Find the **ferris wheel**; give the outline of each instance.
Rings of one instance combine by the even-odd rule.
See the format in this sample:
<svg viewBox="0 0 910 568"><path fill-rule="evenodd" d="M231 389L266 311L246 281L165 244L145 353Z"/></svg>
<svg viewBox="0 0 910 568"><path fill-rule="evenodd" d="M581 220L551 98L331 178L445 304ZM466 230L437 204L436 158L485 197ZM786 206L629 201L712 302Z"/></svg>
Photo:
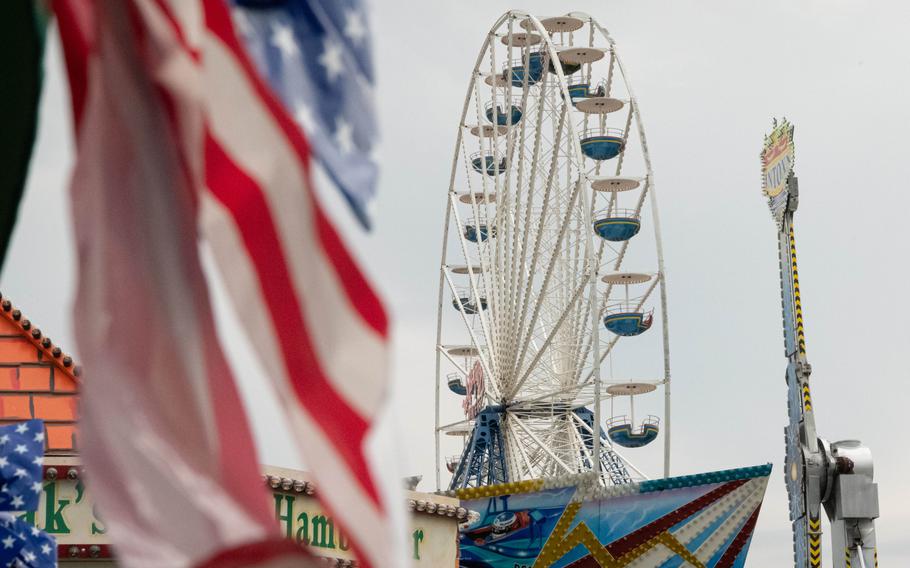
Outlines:
<svg viewBox="0 0 910 568"><path fill-rule="evenodd" d="M621 484L648 477L636 464L635 452L650 452L659 475L668 475L670 450L670 383L665 281L653 176L638 106L612 37L591 16L578 13L541 19L514 10L500 17L488 34L473 69L458 129L447 199L439 286L436 358L436 486L453 489L597 471L604 484Z"/></svg>

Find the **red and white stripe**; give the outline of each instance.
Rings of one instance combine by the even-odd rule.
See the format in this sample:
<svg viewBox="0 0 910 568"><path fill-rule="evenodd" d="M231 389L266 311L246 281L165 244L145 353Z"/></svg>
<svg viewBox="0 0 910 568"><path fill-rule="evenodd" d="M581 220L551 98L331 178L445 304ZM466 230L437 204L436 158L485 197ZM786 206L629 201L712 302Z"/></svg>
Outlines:
<svg viewBox="0 0 910 568"><path fill-rule="evenodd" d="M146 70L168 111L168 124L198 202L201 232L211 246L226 286L289 418L303 457L321 488L319 497L344 529L364 566L392 566L393 539L387 497L378 490L378 477L367 456L366 444L386 391L388 325L384 309L321 208L310 182L308 147L302 133L253 68L236 37L227 8L222 0L131 0L134 25L141 29ZM78 85L73 89L77 117L83 116ZM71 75L79 70L67 53Z"/></svg>

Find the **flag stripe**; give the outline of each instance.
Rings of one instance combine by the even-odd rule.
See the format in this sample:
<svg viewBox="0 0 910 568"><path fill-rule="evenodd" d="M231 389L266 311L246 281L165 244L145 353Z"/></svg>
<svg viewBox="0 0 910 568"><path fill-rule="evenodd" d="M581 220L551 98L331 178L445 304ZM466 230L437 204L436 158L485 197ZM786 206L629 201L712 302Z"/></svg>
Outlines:
<svg viewBox="0 0 910 568"><path fill-rule="evenodd" d="M372 506L372 501L363 491L362 485L353 476L314 420L301 405L293 403L296 398L283 370L283 362L279 346L272 341L272 324L261 293L249 294L249 301L243 304L241 315L254 345L261 355L268 376L281 379L272 382L279 400L283 402L298 444L308 441L304 450L306 459L319 465L311 471L318 482L333 489L316 494L322 500L329 499L324 505L329 514L343 524L355 522L355 528L346 532L355 552L368 554L375 566L388 566L388 561L370 552L388 550L389 542L382 531L376 531L376 527L387 526L389 521L382 511ZM240 242L241 236L235 228L233 219L222 203L216 200L210 193L202 199L204 226L224 226L233 229L216 232L210 241L215 255L221 258L222 265L231 265L231 278L225 282L235 296L245 296L244 290L258 289L259 285L252 260Z"/></svg>
<svg viewBox="0 0 910 568"><path fill-rule="evenodd" d="M211 77L205 88L227 93L209 103L209 123L212 133L233 163L253 179L265 198L280 248L271 256L285 261L293 290L300 299L299 304L316 352L331 383L364 418L371 417L379 407L385 390L384 381L364 380L365 377L373 377L376 369L385 367L386 357L385 339L363 323L343 291L335 270L317 241L309 182L298 159L281 140L282 134L245 81L238 80L231 54L221 49L222 43L216 41L206 47L206 71ZM247 109L242 117L238 117L235 108Z"/></svg>
<svg viewBox="0 0 910 568"><path fill-rule="evenodd" d="M206 23L209 29L232 54L248 82L281 129L285 139L293 149L304 168L305 174L309 174L309 147L300 129L290 118L280 102L258 75L236 38L228 11L220 0L204 0ZM388 319L381 302L341 242L334 228L326 223L318 233L320 242L332 263L353 305L367 324L383 337L388 335ZM314 209L319 210L319 204L308 190ZM316 217L324 216L320 211Z"/></svg>
<svg viewBox="0 0 910 568"><path fill-rule="evenodd" d="M215 38L206 47L205 88L224 94L209 99L210 129L228 156L254 179L267 198L273 222L284 252L275 252L286 260L296 293L306 308L303 315L328 378L363 417L371 416L379 406L385 390L384 381L362 381L387 363L384 335L376 334L351 307L352 301L349 295L340 291L346 287L367 293L374 301L378 301L318 206L311 190L302 157L290 150L290 145L275 142L289 142L272 109L265 105L257 90L251 89L234 54L224 49L224 44ZM300 147L306 149L299 131L291 130L300 140ZM337 254L329 259L325 253L326 248ZM318 246L320 234L328 247ZM248 109L246 113L236 113L236 108ZM166 21L177 22L173 16ZM192 49L183 43L184 50Z"/></svg>
<svg viewBox="0 0 910 568"><path fill-rule="evenodd" d="M71 0L57 0L52 4L59 23L58 27L65 58L74 120L77 130L82 123L82 119L86 102L88 75L87 67L94 37L93 16L94 9L93 4Z"/></svg>
<svg viewBox="0 0 910 568"><path fill-rule="evenodd" d="M262 193L253 181L226 156L211 136L206 136L206 183L211 192L231 213L255 268L273 323L285 362L285 369L298 400L314 417L327 436L336 441L337 450L364 486L369 496L379 505L379 498L362 452L363 441L367 428L367 423L340 398L324 376L319 359L315 356L310 337L302 319L300 302L294 292L284 259L280 256L281 246Z"/></svg>

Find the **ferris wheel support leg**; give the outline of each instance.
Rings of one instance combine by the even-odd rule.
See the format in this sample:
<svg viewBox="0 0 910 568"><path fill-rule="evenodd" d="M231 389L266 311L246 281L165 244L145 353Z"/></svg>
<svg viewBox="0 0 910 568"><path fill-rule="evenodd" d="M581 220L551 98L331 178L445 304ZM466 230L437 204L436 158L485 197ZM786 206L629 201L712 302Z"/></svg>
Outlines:
<svg viewBox="0 0 910 568"><path fill-rule="evenodd" d="M658 260L658 273L660 299L662 314L662 336L664 367L664 395L665 399L664 434L664 478L670 477L671 457L671 436L672 432L671 407L671 386L668 317L667 308L666 277L665 272L662 239L660 230L659 215L655 190L653 180L649 180L648 186L650 190L650 196ZM641 131L640 119L636 111L636 117Z"/></svg>
<svg viewBox="0 0 910 568"><path fill-rule="evenodd" d="M442 315L445 277L444 273L447 256L446 244L450 225L450 217L452 205L451 201L447 199L441 258L441 262L437 303L437 322L436 337L437 347L435 359L435 427L434 433L435 437L435 478L437 491L442 490L441 476L440 409L441 399L441 392L440 388L441 378L441 362L440 355L442 351L440 343L442 339Z"/></svg>

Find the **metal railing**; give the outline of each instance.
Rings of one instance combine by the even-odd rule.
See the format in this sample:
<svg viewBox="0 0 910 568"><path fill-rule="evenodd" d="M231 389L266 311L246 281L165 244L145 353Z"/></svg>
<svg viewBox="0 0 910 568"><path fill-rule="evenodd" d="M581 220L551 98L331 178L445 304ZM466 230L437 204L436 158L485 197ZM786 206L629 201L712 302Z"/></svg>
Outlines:
<svg viewBox="0 0 910 568"><path fill-rule="evenodd" d="M583 141L591 138L607 136L624 139L624 135L625 133L623 129L602 127L593 127L585 130L581 137Z"/></svg>
<svg viewBox="0 0 910 568"><path fill-rule="evenodd" d="M631 433L634 435L639 435L643 434L645 426L652 426L659 429L660 423L660 417L653 415L648 415L640 421L638 425L632 423L632 418L628 415L621 415L610 418L606 423L608 429L615 427L628 425L631 426Z"/></svg>
<svg viewBox="0 0 910 568"><path fill-rule="evenodd" d="M595 222L605 219L620 218L626 218L640 220L640 212L634 209L614 208L606 208L600 210L595 213L594 218Z"/></svg>
<svg viewBox="0 0 910 568"><path fill-rule="evenodd" d="M625 313L630 314L640 314L645 319L653 316L654 309L644 310L638 307L638 303L635 299L631 299L628 301L622 301L608 304L603 311L604 316L615 314L621 314Z"/></svg>

